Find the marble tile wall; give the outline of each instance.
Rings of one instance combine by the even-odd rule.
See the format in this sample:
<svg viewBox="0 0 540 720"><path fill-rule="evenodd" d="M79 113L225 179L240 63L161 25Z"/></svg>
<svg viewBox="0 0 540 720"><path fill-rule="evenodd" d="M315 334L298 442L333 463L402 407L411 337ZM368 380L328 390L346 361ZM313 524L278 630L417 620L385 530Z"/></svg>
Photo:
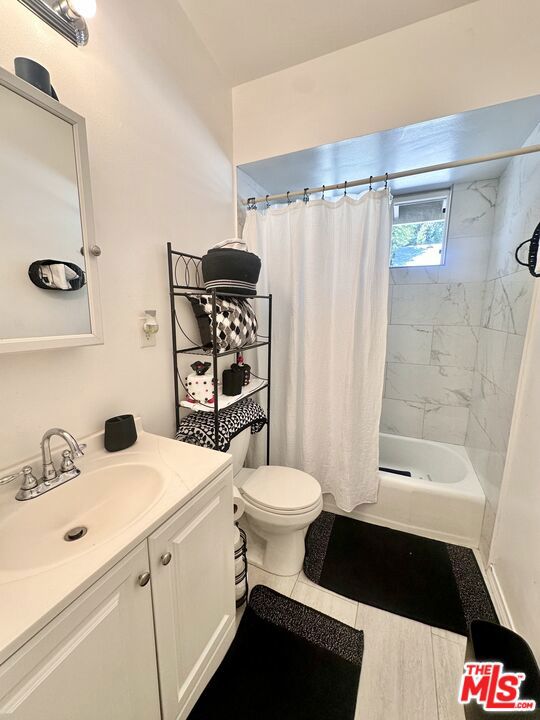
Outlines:
<svg viewBox="0 0 540 720"><path fill-rule="evenodd" d="M381 427L384 432L464 445L469 418L469 407L473 394L474 371L482 320L486 273L489 261L498 185L497 179L455 185L453 192L445 266L418 268L396 268L391 271L390 306L387 353L387 368Z"/></svg>
<svg viewBox="0 0 540 720"><path fill-rule="evenodd" d="M534 154L516 158L511 161L500 179L493 230L493 238L488 264L476 363L474 368L472 393L465 445L485 493L487 502L480 549L487 563L503 475L515 397L534 283L532 276L514 260L514 251L519 243L530 237L540 219L540 157ZM540 124L524 144L540 144Z"/></svg>

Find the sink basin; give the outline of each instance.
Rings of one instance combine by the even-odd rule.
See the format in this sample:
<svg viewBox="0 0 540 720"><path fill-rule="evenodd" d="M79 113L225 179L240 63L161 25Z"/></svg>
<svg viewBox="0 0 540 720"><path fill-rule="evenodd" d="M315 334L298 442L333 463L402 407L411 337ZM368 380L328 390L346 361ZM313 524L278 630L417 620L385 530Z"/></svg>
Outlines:
<svg viewBox="0 0 540 720"><path fill-rule="evenodd" d="M149 464L134 462L109 465L91 470L85 470L76 478L40 497L12 505L12 512L0 521L0 582L17 579L41 572L74 559L115 536L150 510L164 492L166 480L158 469ZM77 527L87 528L87 532L79 539L69 542L64 539L65 533Z"/></svg>

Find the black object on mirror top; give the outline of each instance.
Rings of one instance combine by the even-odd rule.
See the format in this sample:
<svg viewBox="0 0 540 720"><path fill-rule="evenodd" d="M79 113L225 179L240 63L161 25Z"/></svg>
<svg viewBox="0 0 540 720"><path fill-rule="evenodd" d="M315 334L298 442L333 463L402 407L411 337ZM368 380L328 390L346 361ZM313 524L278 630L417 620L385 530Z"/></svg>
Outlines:
<svg viewBox="0 0 540 720"><path fill-rule="evenodd" d="M109 418L105 423L104 446L107 451L112 452L120 451L126 449L134 444L137 439L137 432L133 415L127 414Z"/></svg>
<svg viewBox="0 0 540 720"><path fill-rule="evenodd" d="M56 100L59 99L51 83L50 75L47 69L38 63L28 58L22 57L16 57L14 63L16 75Z"/></svg>

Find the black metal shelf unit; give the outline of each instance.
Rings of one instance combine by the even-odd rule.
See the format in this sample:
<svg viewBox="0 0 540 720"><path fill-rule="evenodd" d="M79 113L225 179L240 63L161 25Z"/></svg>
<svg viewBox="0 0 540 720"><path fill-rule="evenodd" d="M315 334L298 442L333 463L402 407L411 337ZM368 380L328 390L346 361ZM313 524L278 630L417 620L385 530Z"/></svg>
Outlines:
<svg viewBox="0 0 540 720"><path fill-rule="evenodd" d="M264 390L267 392L266 463L270 464L270 409L271 363L272 309L272 295L244 296L205 290L202 283L201 257L173 250L170 241L167 245L173 355L174 385L176 428L180 422L180 413L183 408L180 403L181 389L185 390L178 367L178 356L182 354L197 355L212 358L212 369L215 385L213 412L214 416L215 448L219 449L219 395L217 386L218 376L218 359L233 354L243 354L252 349L267 346L267 376L262 385L250 392L244 394L226 407L230 407L241 400ZM265 299L268 303L268 336L262 336L254 343L240 349L220 352L217 344L216 301L217 297L237 297L243 299ZM208 348L201 345L194 345L182 328L178 316L176 305L176 297L187 297L207 294L212 300L212 346ZM179 347L178 331L193 344L187 347Z"/></svg>

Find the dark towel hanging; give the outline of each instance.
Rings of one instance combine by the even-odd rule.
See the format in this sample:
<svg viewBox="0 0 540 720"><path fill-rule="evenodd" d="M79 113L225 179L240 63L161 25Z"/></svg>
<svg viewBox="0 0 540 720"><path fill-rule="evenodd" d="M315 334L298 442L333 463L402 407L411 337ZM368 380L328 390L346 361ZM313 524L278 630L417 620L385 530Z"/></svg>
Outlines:
<svg viewBox="0 0 540 720"><path fill-rule="evenodd" d="M48 259L44 259L32 263L29 267L28 274L33 284L42 289L53 290L63 292L75 291L81 289L86 283L86 279L85 272L76 264L65 261ZM56 265L62 265L74 273L74 278L69 275L66 278L66 283L71 287L59 287L51 281L51 273L46 271L49 267Z"/></svg>
<svg viewBox="0 0 540 720"><path fill-rule="evenodd" d="M515 258L518 263L523 266L528 267L530 274L534 277L540 277L540 273L536 272L538 253L540 238L540 222L536 227L536 228L531 238L521 243L517 248L515 252ZM519 252L524 245L530 243L527 262L523 262L519 257Z"/></svg>

